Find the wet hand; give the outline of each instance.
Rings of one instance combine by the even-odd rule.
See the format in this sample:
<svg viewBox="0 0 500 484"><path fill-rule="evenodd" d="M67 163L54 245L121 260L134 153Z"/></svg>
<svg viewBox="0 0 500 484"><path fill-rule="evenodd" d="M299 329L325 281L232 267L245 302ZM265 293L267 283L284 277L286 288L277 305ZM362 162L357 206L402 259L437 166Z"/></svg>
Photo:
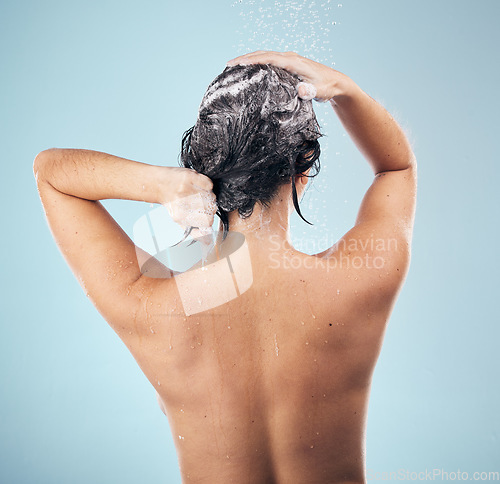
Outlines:
<svg viewBox="0 0 500 484"><path fill-rule="evenodd" d="M347 76L327 66L301 56L293 52L257 51L237 57L228 62L229 66L239 65L262 64L269 64L285 69L293 74L297 75L302 82L299 85L299 97L306 99L310 99L314 97L315 100L322 102L328 101L342 92L343 86L349 79Z"/></svg>
<svg viewBox="0 0 500 484"><path fill-rule="evenodd" d="M214 220L214 216L217 210L216 197L212 190L213 184L210 178L193 170L186 168L167 167L161 190L162 195L160 203L166 207L173 220L184 228L197 227L202 234L210 231Z"/></svg>

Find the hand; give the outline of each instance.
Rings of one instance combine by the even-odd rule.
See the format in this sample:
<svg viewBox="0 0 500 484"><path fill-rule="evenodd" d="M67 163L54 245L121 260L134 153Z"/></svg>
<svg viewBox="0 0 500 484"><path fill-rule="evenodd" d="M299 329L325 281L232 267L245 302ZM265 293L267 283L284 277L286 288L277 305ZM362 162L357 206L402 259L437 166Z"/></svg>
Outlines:
<svg viewBox="0 0 500 484"><path fill-rule="evenodd" d="M315 88L316 92L314 99L321 102L325 102L342 93L351 80L342 73L324 65L301 56L293 52L257 51L237 57L228 62L229 66L239 65L262 64L269 64L283 68L299 77L302 82L311 84ZM299 87L299 97L311 99L307 85L301 84Z"/></svg>
<svg viewBox="0 0 500 484"><path fill-rule="evenodd" d="M163 195L161 203L166 207L173 220L184 228L195 227L207 231L211 228L214 220L214 216L217 210L216 197L212 190L213 184L209 177L187 168L180 168L168 167L163 182L161 191Z"/></svg>

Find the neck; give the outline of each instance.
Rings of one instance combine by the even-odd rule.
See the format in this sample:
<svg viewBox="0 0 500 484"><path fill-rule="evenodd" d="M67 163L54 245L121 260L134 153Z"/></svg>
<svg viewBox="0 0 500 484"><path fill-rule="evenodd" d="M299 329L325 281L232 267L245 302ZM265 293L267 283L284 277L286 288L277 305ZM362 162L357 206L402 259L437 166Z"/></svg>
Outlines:
<svg viewBox="0 0 500 484"><path fill-rule="evenodd" d="M229 213L229 232L238 232L244 235L249 244L258 244L260 248L264 248L269 244L275 244L277 240L284 245L291 248L291 241L289 227L289 220L291 213L291 208L289 202L279 194L273 202L271 206L266 208L259 203L256 204L252 213L248 218L241 218L237 211Z"/></svg>

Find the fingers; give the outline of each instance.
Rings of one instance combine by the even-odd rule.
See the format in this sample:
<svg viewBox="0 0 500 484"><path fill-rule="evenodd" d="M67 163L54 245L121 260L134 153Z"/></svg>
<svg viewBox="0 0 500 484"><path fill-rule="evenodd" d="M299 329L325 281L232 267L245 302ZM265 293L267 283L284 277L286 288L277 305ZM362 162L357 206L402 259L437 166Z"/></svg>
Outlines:
<svg viewBox="0 0 500 484"><path fill-rule="evenodd" d="M298 96L304 100L311 100L317 97L317 91L316 87L312 84L304 82L300 82L297 87L298 89Z"/></svg>
<svg viewBox="0 0 500 484"><path fill-rule="evenodd" d="M214 216L217 210L216 198L214 192L201 191L200 192L189 196L178 198L166 204L167 210L174 221L183 227L193 227L208 228L212 226L214 221Z"/></svg>
<svg viewBox="0 0 500 484"><path fill-rule="evenodd" d="M202 190L211 191L213 188L213 184L212 180L208 177L200 173L193 173L196 175L193 180L193 185L201 189Z"/></svg>
<svg viewBox="0 0 500 484"><path fill-rule="evenodd" d="M239 56L231 60L227 64L228 66L258 64L270 64L287 70L295 74L299 74L297 70L300 59L299 55L293 52L257 51Z"/></svg>
<svg viewBox="0 0 500 484"><path fill-rule="evenodd" d="M228 62L227 65L232 66L237 65L241 65L255 63L263 63L261 62L252 62L250 58L254 57L254 61L257 55L260 56L264 56L270 54L278 54L278 53L270 51L265 51L259 50L261 51L255 51L251 53L244 54L233 59Z"/></svg>

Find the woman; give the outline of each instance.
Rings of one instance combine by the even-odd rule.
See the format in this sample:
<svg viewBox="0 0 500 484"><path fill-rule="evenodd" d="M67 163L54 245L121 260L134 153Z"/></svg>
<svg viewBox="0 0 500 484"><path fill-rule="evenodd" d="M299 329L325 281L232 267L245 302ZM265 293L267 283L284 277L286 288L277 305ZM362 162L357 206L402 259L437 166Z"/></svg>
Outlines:
<svg viewBox="0 0 500 484"><path fill-rule="evenodd" d="M371 378L390 314L408 269L415 204L416 162L406 137L391 116L344 74L290 52L282 53L260 51L235 58L209 88L200 107L197 123L183 138L182 162L187 169L151 166L100 153L76 150L49 150L38 154L34 165L39 191L49 224L60 249L99 311L127 346L158 394L175 439L183 482L238 483L302 483L365 482L365 426ZM374 180L364 198L353 228L331 248L314 256L298 252L290 243L288 219L306 188L310 168L318 168L318 131L310 99L313 95L317 101L329 101L347 131L374 170ZM142 274L134 245L98 201L107 198L131 199L168 205L175 220L185 226L210 227L216 209L224 228L204 267L171 277L150 277L149 269ZM197 312L188 296L194 292L204 309ZM234 246L230 234L242 234L245 243ZM246 282L234 298L233 292L243 278ZM232 284L225 276L230 264Z"/></svg>

